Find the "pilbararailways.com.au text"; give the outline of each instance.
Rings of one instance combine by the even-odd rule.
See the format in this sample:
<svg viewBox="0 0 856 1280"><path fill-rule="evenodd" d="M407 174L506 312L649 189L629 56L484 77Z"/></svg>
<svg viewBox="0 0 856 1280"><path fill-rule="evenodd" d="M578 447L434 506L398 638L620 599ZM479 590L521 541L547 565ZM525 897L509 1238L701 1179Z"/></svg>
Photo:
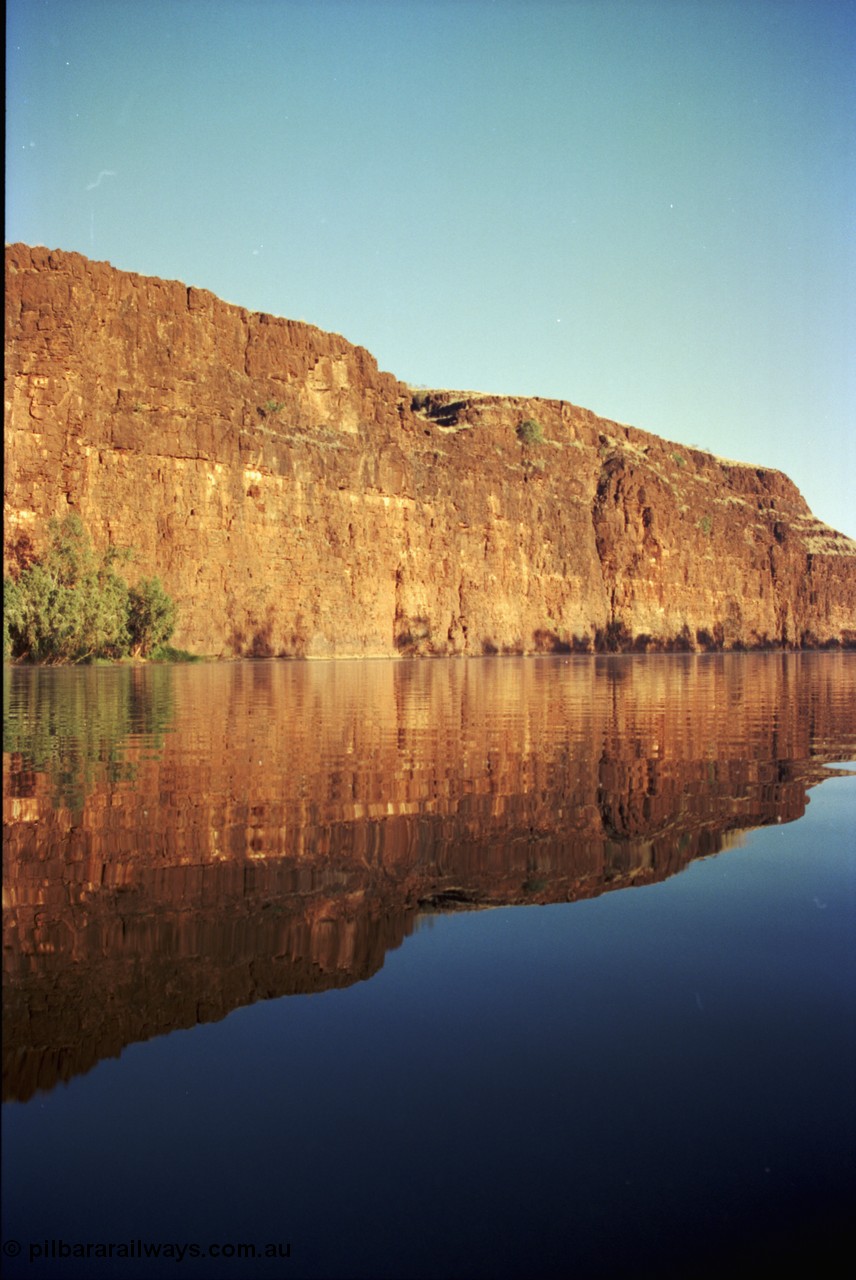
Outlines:
<svg viewBox="0 0 856 1280"><path fill-rule="evenodd" d="M14 1258L24 1254L32 1264L63 1259L170 1259L180 1263L186 1259L250 1259L291 1258L291 1243L271 1242L258 1245L250 1243L224 1242L209 1243L148 1241L139 1239L120 1241L72 1241L58 1239L24 1242L8 1238L2 1244L2 1254L7 1258Z"/></svg>

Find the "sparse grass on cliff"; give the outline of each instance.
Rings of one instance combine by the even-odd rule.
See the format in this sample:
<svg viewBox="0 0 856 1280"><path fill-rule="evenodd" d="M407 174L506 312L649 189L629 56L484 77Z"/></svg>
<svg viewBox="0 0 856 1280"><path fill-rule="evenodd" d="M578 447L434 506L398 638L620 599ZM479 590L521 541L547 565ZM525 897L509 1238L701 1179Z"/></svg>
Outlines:
<svg viewBox="0 0 856 1280"><path fill-rule="evenodd" d="M264 405L258 407L259 414L263 417L274 416L281 412L285 406L285 402L277 400L273 398L269 398Z"/></svg>

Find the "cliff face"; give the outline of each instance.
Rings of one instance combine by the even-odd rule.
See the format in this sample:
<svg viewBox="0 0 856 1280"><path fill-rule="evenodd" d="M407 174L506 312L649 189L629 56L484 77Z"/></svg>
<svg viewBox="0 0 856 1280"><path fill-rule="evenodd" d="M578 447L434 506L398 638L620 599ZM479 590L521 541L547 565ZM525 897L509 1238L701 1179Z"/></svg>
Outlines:
<svg viewBox="0 0 856 1280"><path fill-rule="evenodd" d="M175 643L211 654L296 655L523 652L589 648L703 648L856 643L856 544L815 520L794 485L781 473L734 464L603 419L565 402L442 392L419 395L378 368L368 352L311 326L248 312L199 289L125 273L75 254L15 245L6 249L6 323L5 564L43 543L47 519L75 510L97 541L133 545L139 574L158 573L182 610ZM537 419L544 439L521 442L516 430L525 419Z"/></svg>

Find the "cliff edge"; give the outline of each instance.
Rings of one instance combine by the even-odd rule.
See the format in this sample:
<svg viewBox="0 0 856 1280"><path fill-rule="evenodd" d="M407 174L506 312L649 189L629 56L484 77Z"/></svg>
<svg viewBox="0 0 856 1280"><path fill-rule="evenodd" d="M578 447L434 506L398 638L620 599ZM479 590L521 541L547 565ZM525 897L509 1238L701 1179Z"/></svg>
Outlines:
<svg viewBox="0 0 856 1280"><path fill-rule="evenodd" d="M133 545L137 574L158 574L181 608L175 643L210 655L313 656L722 648L856 646L856 543L815 520L794 484L780 472L726 461L605 419L567 402L455 392L417 392L379 369L368 352L314 326L246 311L197 288L116 270L77 254L18 245L6 247L6 311L4 568L41 549L48 518L78 511L98 543Z"/></svg>

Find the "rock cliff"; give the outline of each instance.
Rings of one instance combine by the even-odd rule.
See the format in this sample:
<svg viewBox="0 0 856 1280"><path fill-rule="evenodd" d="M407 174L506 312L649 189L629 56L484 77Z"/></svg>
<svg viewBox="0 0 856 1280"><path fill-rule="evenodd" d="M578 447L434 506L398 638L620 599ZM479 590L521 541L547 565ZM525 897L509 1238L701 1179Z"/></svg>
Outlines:
<svg viewBox="0 0 856 1280"><path fill-rule="evenodd" d="M138 574L158 573L182 609L175 643L214 655L312 656L837 645L856 645L856 544L814 519L796 488L782 473L729 462L604 419L566 402L449 392L418 393L379 368L366 351L315 327L230 306L204 290L123 272L73 253L16 245L6 248L5 566L41 547L48 518L77 510L98 542L134 546ZM518 429L529 419L539 424L529 439Z"/></svg>

